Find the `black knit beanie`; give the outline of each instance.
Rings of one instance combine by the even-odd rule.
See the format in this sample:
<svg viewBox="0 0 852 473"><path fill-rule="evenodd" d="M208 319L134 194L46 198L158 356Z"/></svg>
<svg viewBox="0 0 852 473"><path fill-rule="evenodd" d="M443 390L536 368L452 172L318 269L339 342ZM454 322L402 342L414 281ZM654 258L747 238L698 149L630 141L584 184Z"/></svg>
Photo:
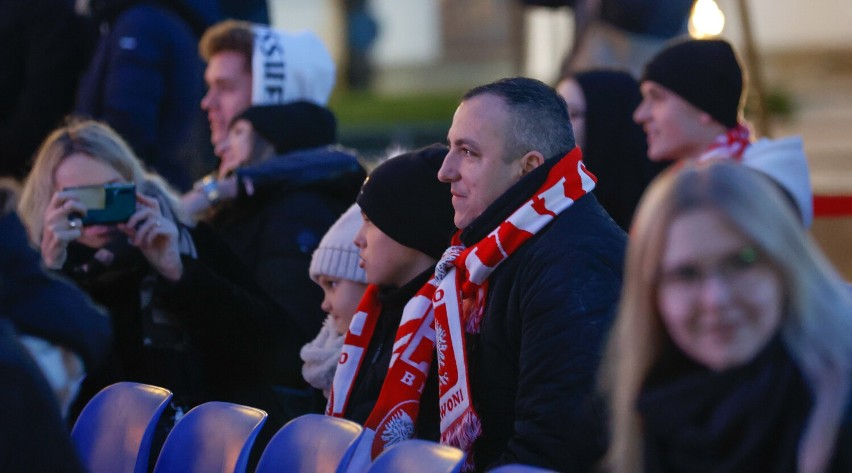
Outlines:
<svg viewBox="0 0 852 473"><path fill-rule="evenodd" d="M357 203L370 221L392 239L405 246L413 248L438 260L449 245L451 236L455 228L453 221L454 215L450 185L439 181L437 174L448 151L446 146L436 144L390 158L375 168L365 181L357 198Z"/></svg>
<svg viewBox="0 0 852 473"><path fill-rule="evenodd" d="M332 144L336 141L336 120L332 112L326 108L307 101L300 101L279 105L271 105L251 106L236 117L232 123L240 119L244 119L250 122L254 130L265 140L272 144L278 154L296 150L311 148Z"/></svg>
<svg viewBox="0 0 852 473"><path fill-rule="evenodd" d="M736 128L739 108L743 91L743 72L733 49L729 43L723 40L686 40L674 44L666 48L656 55L645 67L641 81L653 81L669 89L728 128Z"/></svg>

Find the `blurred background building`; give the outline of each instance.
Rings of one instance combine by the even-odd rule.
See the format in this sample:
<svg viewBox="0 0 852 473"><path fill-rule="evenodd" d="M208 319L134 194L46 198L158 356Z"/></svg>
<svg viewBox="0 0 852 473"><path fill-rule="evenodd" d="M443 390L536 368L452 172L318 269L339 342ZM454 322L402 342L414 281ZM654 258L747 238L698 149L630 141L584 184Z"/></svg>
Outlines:
<svg viewBox="0 0 852 473"><path fill-rule="evenodd" d="M552 84L557 80L560 64L571 45L574 21L571 8L530 7L518 0L269 0L271 24L289 29L313 29L323 37L338 61L340 76L331 105L341 120L342 143L352 145L367 155L378 155L390 145L416 146L444 139L459 96L468 88L507 76L527 75ZM852 66L852 0L821 0L813 3L796 0L697 0L690 32L723 36L736 45L752 78L746 117L757 126L759 134L771 136L802 135L811 167L817 216L812 234L847 278L852 280ZM363 62L360 77L351 78L350 59ZM753 88L757 81L760 94Z"/></svg>

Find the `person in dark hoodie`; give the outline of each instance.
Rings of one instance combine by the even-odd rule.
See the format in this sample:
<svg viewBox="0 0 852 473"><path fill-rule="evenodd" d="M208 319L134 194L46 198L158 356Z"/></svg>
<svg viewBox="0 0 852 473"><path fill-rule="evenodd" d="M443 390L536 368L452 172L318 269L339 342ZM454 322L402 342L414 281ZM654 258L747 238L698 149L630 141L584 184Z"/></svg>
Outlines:
<svg viewBox="0 0 852 473"><path fill-rule="evenodd" d="M134 151L148 167L162 176L173 186L181 190L189 189L193 181L191 173L194 153L200 153L205 147L203 115L196 108L203 95L203 65L196 51L199 38L205 29L217 19L216 6L195 0L93 0L91 4L92 15L101 26L101 35L92 61L80 84L75 113L106 122L128 141Z"/></svg>
<svg viewBox="0 0 852 473"><path fill-rule="evenodd" d="M281 105L251 106L233 119L227 134L216 147L221 159L217 174L220 181L242 169L275 169L272 174L261 174L260 179L246 181L254 193L251 198L222 202L210 209L205 218L229 245L253 274L260 286L290 314L295 314L304 334L308 334L299 346L305 345L320 329L324 315L321 307L323 292L308 276L311 256L325 232L354 201L366 173L351 152L334 145L336 137L336 119L327 108L308 101L297 101ZM284 404L292 407L294 416L317 408L312 401L317 398L304 380L300 379L296 385L280 383ZM264 181L263 176L272 177L272 181Z"/></svg>
<svg viewBox="0 0 852 473"><path fill-rule="evenodd" d="M635 208L644 190L653 178L670 163L654 163L648 159L645 135L641 127L633 121L632 114L642 100L638 82L628 72L608 69L595 69L564 77L556 86L556 90L566 100L577 145L583 152L583 161L599 180L594 192L600 203L621 228L628 231Z"/></svg>

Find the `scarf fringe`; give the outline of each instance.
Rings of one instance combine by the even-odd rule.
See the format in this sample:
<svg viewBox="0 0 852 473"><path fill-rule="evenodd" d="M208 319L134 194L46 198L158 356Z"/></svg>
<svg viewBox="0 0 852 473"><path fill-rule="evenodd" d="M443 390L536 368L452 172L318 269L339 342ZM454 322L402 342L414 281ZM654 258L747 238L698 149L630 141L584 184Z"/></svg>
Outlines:
<svg viewBox="0 0 852 473"><path fill-rule="evenodd" d="M472 448L475 441L481 435L482 431L481 421L477 415L472 409L468 409L457 422L441 433L441 443L455 447L465 451L467 455L465 461L462 471L473 471L475 467Z"/></svg>

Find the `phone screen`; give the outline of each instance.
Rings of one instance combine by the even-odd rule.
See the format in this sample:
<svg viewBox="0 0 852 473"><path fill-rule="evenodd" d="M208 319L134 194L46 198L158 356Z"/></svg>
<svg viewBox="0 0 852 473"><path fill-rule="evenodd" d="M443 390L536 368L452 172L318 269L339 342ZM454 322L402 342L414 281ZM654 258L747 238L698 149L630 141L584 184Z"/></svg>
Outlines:
<svg viewBox="0 0 852 473"><path fill-rule="evenodd" d="M136 209L136 193L134 184L111 183L97 186L87 186L68 188L62 190L72 193L87 209L86 216L78 216L84 225L109 224L126 222L132 216Z"/></svg>

